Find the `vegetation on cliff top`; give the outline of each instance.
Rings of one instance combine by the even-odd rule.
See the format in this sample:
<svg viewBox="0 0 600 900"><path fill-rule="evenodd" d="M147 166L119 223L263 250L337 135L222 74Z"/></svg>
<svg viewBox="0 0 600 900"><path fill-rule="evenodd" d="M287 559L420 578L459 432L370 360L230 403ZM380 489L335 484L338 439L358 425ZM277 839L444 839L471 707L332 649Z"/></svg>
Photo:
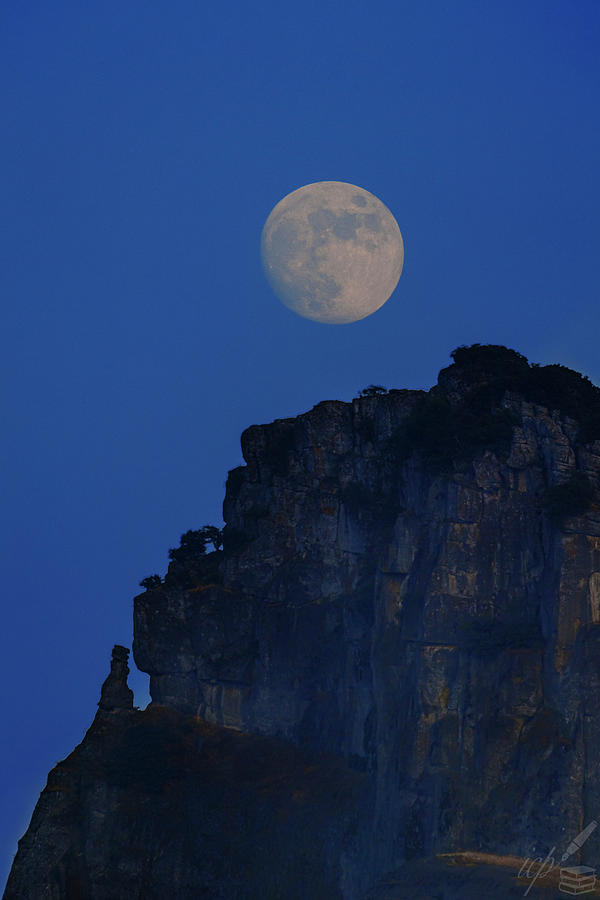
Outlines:
<svg viewBox="0 0 600 900"><path fill-rule="evenodd" d="M358 396L362 398L366 397L383 396L387 395L389 392L387 388L381 385L377 385L371 384L366 387L360 391Z"/></svg>
<svg viewBox="0 0 600 900"><path fill-rule="evenodd" d="M220 577L218 569L220 552L223 545L223 531L212 525L206 525L196 530L191 529L181 535L179 547L169 549L170 565L163 581L157 573L140 580L140 585L149 591L162 585L186 587L194 586L200 583L216 583L220 581ZM207 554L206 549L208 544L213 544L213 552Z"/></svg>
<svg viewBox="0 0 600 900"><path fill-rule="evenodd" d="M437 386L417 401L402 427L395 436L394 443L402 459L416 451L430 470L440 474L451 471L455 463L467 462L488 449L505 458L509 451L516 419L513 414L501 405L506 392L518 394L527 400L572 417L579 423L579 441L585 443L600 438L600 390L591 383L588 378L562 365L543 366L532 364L521 354L504 346L475 344L469 347L461 346L452 351L453 364L440 372Z"/></svg>
<svg viewBox="0 0 600 900"><path fill-rule="evenodd" d="M576 472L572 477L562 484L554 485L545 490L542 500L542 504L544 511L550 520L558 524L566 517L582 515L588 509L594 493L593 487L588 477L583 472Z"/></svg>
<svg viewBox="0 0 600 900"><path fill-rule="evenodd" d="M474 344L470 346L460 346L450 353L454 363L439 373L439 384L444 385L453 375L464 384L478 386L486 383L491 401L499 403L506 391L519 394L529 401L571 417L580 424L579 439L583 444L600 438L600 390L585 376L565 366L557 364L544 365L530 364L525 356L501 345L488 345Z"/></svg>
<svg viewBox="0 0 600 900"><path fill-rule="evenodd" d="M418 400L401 429L396 434L394 440L400 458L407 458L412 452L417 451L426 467L437 474L441 474L452 471L454 463L469 461L489 448L501 455L509 452L516 419L507 409L492 407L486 388L473 391L466 401L454 405L443 393L431 392Z"/></svg>

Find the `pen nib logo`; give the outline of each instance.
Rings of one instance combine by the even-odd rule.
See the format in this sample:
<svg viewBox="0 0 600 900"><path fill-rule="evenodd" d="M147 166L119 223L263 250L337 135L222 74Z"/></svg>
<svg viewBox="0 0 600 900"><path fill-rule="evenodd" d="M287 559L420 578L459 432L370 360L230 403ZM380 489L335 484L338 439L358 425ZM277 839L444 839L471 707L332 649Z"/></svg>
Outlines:
<svg viewBox="0 0 600 900"><path fill-rule="evenodd" d="M573 866L563 867L563 863L580 850L597 826L597 821L593 820L570 842L562 856L561 861L559 889L561 893L576 895L588 893L595 889L596 878L595 869L588 866ZM557 865L552 854L556 848L552 847L545 859L539 858L534 861L527 857L517 876L523 876L533 879L525 891L524 896L528 895L537 880L550 872ZM536 872L535 864L539 864Z"/></svg>

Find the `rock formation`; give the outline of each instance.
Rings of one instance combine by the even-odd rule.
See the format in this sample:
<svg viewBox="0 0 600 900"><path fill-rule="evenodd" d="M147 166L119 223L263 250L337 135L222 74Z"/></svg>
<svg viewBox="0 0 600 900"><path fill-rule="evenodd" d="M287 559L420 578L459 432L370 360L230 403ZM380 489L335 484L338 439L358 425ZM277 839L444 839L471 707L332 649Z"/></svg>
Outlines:
<svg viewBox="0 0 600 900"><path fill-rule="evenodd" d="M112 711L118 709L133 709L133 692L127 685L129 649L119 645L114 645L112 653L111 668L109 675L101 687L101 698L98 704L99 708L106 711Z"/></svg>
<svg viewBox="0 0 600 900"><path fill-rule="evenodd" d="M578 374L559 366L535 367L512 350L477 346L459 349L432 391L369 390L350 403L326 401L301 416L247 429L241 437L245 465L229 472L224 505L224 550L174 559L166 576L135 598L133 654L137 667L149 674L152 703L146 711L132 710L126 682L127 650L117 647L96 717L81 745L51 772L13 866L4 900L88 897L98 900L217 897L358 898L377 895L376 881L393 868L407 873L437 855L468 851L499 860L564 847L600 810L599 728L600 664L600 392ZM600 862L598 828L573 864ZM464 882L453 888L449 880L439 897L470 896ZM491 875L485 891L491 896L513 896L504 879L496 894ZM413 896L414 881L398 888L398 897Z"/></svg>

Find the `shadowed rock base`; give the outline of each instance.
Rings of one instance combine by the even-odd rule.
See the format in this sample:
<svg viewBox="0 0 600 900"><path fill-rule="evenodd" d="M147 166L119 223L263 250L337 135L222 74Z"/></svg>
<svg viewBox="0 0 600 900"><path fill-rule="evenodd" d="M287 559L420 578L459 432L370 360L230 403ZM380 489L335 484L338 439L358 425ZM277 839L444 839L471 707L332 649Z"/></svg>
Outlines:
<svg viewBox="0 0 600 900"><path fill-rule="evenodd" d="M340 759L303 753L289 744L208 724L165 707L153 706L143 711L99 712L81 744L50 773L26 835L22 837L3 900L197 900L201 898L296 898L300 900L342 898L340 860L358 826L365 776L346 767Z"/></svg>

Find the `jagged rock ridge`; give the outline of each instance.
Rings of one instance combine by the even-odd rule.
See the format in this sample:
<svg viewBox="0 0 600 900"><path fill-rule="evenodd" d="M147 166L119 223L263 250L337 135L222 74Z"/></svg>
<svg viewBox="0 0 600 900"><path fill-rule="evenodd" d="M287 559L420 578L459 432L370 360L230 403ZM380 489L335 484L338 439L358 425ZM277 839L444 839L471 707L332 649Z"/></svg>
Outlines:
<svg viewBox="0 0 600 900"><path fill-rule="evenodd" d="M198 727L233 743L254 735L270 746L296 748L307 769L337 759L341 808L329 797L312 825L310 815L302 821L310 847L322 847L319 865L298 851L289 870L274 853L271 896L363 898L381 874L405 861L463 849L525 856L532 846L565 845L599 809L597 696L600 686L600 549L598 389L564 367L532 367L514 350L477 346L459 349L433 390L374 392L350 402L324 402L299 417L250 428L241 436L245 465L229 473L224 508L224 548L182 569L181 560L163 580L135 598L133 652L137 667L150 674L152 705L146 712L102 707L77 754L86 754L102 728L109 735L125 721L151 722L164 711L177 743L193 742L184 764L193 771ZM251 790L237 829L240 842L226 842L230 823L222 819L207 838L204 793L225 790L212 773L186 793L200 805L186 822L199 860L216 844L227 862L219 876L193 866L179 829L162 832L155 807L155 836L136 838L139 854L123 868L123 834L143 828L140 817L128 821L119 843L114 832L100 857L90 831L70 825L61 851L51 852L54 815L99 814L109 823L117 821L125 787L110 781L104 760L94 782L83 780L79 761L77 799L70 813L56 813L47 801L56 777L69 779L69 758L54 770L17 856L5 898L69 898L68 879L75 877L93 899L128 897L137 883L141 898L154 898L170 882L173 897L240 896L244 853L255 847L257 797ZM153 793L145 782L126 787L139 804L169 795L168 779ZM133 773L136 755L116 746L112 755ZM599 856L597 837L584 846L583 861ZM246 890L263 890L264 870ZM164 863L150 862L158 840ZM52 880L52 889L40 894L43 878Z"/></svg>

